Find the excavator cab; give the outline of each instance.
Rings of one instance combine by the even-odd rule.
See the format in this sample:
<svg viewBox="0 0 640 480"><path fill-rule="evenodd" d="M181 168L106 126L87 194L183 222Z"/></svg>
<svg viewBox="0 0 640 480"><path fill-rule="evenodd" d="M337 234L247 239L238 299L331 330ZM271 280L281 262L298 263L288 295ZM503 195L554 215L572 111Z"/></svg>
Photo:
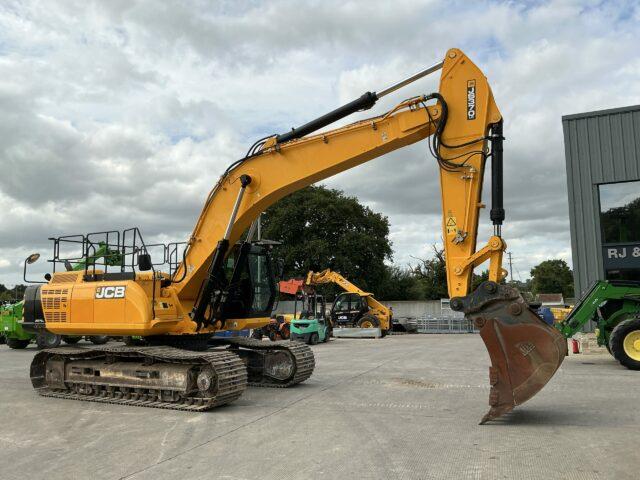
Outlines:
<svg viewBox="0 0 640 480"><path fill-rule="evenodd" d="M242 242L231 251L227 261L228 294L225 301L221 308L222 318L256 318L270 316L277 296L277 286L269 246L260 243Z"/></svg>

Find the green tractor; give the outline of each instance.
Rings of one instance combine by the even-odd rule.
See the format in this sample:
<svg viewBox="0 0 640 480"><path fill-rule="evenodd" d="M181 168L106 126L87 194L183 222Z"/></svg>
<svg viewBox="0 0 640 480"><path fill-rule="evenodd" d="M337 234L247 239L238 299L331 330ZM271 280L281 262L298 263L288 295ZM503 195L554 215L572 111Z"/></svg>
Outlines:
<svg viewBox="0 0 640 480"><path fill-rule="evenodd" d="M6 344L13 349L24 349L34 340L39 349L50 348L55 348L63 341L67 344L75 344L82 340L82 336L61 336L48 331L39 324L27 324L22 321L24 302L20 301L0 307L0 324ZM119 265L122 261L120 253L112 251L105 243L100 243L98 248L93 255L88 256L88 260L79 262L74 265L67 262L66 268L70 271L80 271L94 265L99 258L104 257L106 263L110 265ZM87 336L86 339L97 345L108 343L109 336L99 336ZM25 278L26 276L26 266L34 263L39 259L40 255L36 253L29 256L25 261Z"/></svg>
<svg viewBox="0 0 640 480"><path fill-rule="evenodd" d="M23 325L22 321L23 311L23 301L12 304L8 304L0 307L0 323L6 344L12 349L24 349L34 340L39 349L48 348L54 348L60 345L62 340L69 344L78 342L82 337L71 337L56 335L42 328L33 329ZM101 338L96 338L94 343L104 343Z"/></svg>
<svg viewBox="0 0 640 480"><path fill-rule="evenodd" d="M567 340L580 331L585 324L591 320L597 323L598 332L597 337L598 344L606 347L616 360L626 367L633 370L640 370L640 281L609 280L595 282L563 321L556 325Z"/></svg>
<svg viewBox="0 0 640 480"><path fill-rule="evenodd" d="M326 304L323 296L318 294L313 291L309 292L303 291L295 297L294 314L290 321L290 340L302 341L310 345L328 342L332 332L332 323L330 318L326 314ZM301 306L299 314L297 307L299 299L301 302Z"/></svg>
<svg viewBox="0 0 640 480"><path fill-rule="evenodd" d="M43 328L30 328L29 326L23 327L22 319L23 311L23 301L12 304L8 304L0 307L0 326L4 340L8 347L12 349L25 349L33 340L39 349L58 347L63 340L66 344L76 344L83 338L80 336L61 336L48 331ZM105 344L109 340L109 336L87 336L86 339L97 345Z"/></svg>
<svg viewBox="0 0 640 480"><path fill-rule="evenodd" d="M20 323L22 317L23 301L12 304L7 304L0 307L0 327L6 344L13 349L20 349L24 348L34 339L34 335L25 331L22 327Z"/></svg>

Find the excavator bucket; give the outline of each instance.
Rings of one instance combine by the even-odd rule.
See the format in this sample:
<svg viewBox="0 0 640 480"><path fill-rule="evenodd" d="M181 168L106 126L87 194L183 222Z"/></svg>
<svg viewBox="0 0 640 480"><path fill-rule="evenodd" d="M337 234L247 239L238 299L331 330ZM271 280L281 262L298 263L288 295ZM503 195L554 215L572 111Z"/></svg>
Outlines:
<svg viewBox="0 0 640 480"><path fill-rule="evenodd" d="M484 282L471 295L452 299L451 306L454 310L463 311L468 319L478 328L490 356L491 364L489 375L491 387L489 399L490 409L481 420L480 424L496 419L531 398L545 386L560 366L567 353L567 342L558 330L542 321L530 308L516 289L492 282Z"/></svg>

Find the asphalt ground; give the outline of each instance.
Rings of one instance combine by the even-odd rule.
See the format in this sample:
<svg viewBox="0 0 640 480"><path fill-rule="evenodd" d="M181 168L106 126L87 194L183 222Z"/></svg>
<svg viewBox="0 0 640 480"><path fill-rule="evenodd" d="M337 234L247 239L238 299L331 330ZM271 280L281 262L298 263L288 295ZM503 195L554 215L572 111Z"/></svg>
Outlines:
<svg viewBox="0 0 640 480"><path fill-rule="evenodd" d="M191 413L44 398L32 391L27 369L35 351L34 346L19 352L0 345L0 478L4 480L47 479L350 479L640 479L640 374L621 367L607 354L569 356L553 379L537 396L498 421L480 427L477 423L488 408L488 356L478 335L404 335L375 340L339 339L313 347L317 361L316 371L309 381L290 389L249 388L237 402L207 413Z"/></svg>

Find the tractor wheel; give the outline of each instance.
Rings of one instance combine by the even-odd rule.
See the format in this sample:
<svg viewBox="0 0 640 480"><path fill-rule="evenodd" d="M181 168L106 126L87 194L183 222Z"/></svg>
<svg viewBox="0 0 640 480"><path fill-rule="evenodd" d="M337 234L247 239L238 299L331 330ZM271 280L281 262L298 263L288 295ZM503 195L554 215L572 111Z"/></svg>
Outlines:
<svg viewBox="0 0 640 480"><path fill-rule="evenodd" d="M92 343L95 345L101 345L105 344L109 341L109 337L105 335L102 335L98 336L88 336L87 339Z"/></svg>
<svg viewBox="0 0 640 480"><path fill-rule="evenodd" d="M63 335L62 340L65 344L72 345L74 345L78 343L81 339L81 337L69 336L64 336Z"/></svg>
<svg viewBox="0 0 640 480"><path fill-rule="evenodd" d="M613 329L610 339L610 345L613 356L624 366L632 370L640 370L640 316L622 321Z"/></svg>
<svg viewBox="0 0 640 480"><path fill-rule="evenodd" d="M317 332L315 332L311 334L309 338L309 345L317 345L319 341L319 336Z"/></svg>
<svg viewBox="0 0 640 480"><path fill-rule="evenodd" d="M379 328L380 324L378 319L372 315L366 314L358 321L357 326L360 328Z"/></svg>
<svg viewBox="0 0 640 480"><path fill-rule="evenodd" d="M62 340L61 336L47 331L40 331L36 336L36 344L38 349L55 348L59 346Z"/></svg>
<svg viewBox="0 0 640 480"><path fill-rule="evenodd" d="M7 337L6 340L7 345L12 349L23 349L27 347L29 345L30 341L29 339L24 340L15 338Z"/></svg>

